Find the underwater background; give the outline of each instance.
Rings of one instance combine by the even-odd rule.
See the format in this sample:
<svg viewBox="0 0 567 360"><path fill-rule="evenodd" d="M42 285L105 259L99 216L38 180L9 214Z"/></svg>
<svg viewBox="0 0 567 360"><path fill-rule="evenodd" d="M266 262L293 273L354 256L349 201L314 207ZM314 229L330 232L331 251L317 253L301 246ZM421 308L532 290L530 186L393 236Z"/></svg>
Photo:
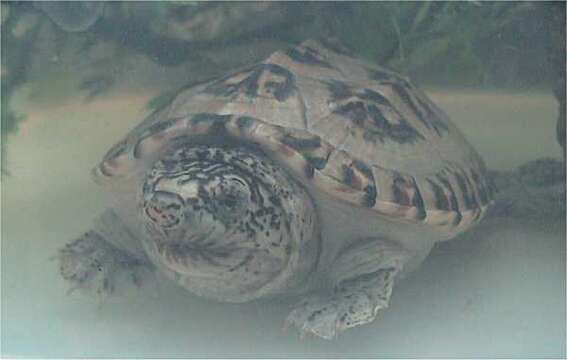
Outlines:
<svg viewBox="0 0 567 360"><path fill-rule="evenodd" d="M242 2L1 2L2 69L1 354L13 357L566 357L565 191L564 164L565 124L565 2ZM563 177L551 179L554 185L531 194L513 193L520 198L506 198L507 182L501 184L504 201L520 204L487 218L477 227L454 240L438 244L418 271L397 286L388 309L374 323L347 331L331 342L314 339L299 341L295 332L280 330L291 304L280 301L236 305L215 303L194 296L168 282L98 302L97 297L76 293L66 295L68 286L59 275L57 262L50 260L61 246L80 235L107 205L102 189L90 181L90 171L107 149L150 112L168 102L180 88L218 76L265 57L272 52L320 35L336 37L361 57L406 74L447 113L483 157L489 169L509 177L521 176L517 167L542 157L563 166Z"/></svg>

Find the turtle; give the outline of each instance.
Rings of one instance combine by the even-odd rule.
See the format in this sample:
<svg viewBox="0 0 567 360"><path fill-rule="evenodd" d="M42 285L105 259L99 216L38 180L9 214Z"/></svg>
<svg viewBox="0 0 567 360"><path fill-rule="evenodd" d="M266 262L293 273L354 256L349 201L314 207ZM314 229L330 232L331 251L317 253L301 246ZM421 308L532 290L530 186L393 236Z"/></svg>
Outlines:
<svg viewBox="0 0 567 360"><path fill-rule="evenodd" d="M194 294L220 302L242 303L262 299L297 297L297 302L283 323L297 329L299 333L331 340L344 330L373 321L388 306L394 285L418 267L437 242L449 240L480 222L492 204L495 190L480 156L444 112L405 76L360 58L338 41L327 38L307 40L294 47L273 53L264 60L216 79L182 89L170 102L147 117L109 150L92 172L93 179L110 193L114 201L95 221L92 229L63 247L58 254L61 275L75 287L111 293L120 275L129 274L133 282L140 282L143 270L160 274Z"/></svg>

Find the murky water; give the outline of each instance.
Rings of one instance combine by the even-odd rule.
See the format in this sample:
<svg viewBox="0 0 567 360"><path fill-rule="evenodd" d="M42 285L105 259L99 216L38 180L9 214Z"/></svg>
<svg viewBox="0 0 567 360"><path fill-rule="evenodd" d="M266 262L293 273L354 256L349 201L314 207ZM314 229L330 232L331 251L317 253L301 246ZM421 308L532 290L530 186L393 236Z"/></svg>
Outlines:
<svg viewBox="0 0 567 360"><path fill-rule="evenodd" d="M173 285L165 284L158 291L144 290L126 298L98 305L96 299L76 294L65 296L67 285L59 276L56 263L47 260L58 248L82 232L105 206L100 189L89 180L89 170L109 145L140 118L144 95L99 100L87 105L71 100L66 104L40 107L25 101L29 121L21 132L10 140L11 176L4 179L2 217L3 352L14 355L69 356L261 356L488 356L559 355L564 352L565 286L565 241L564 224L523 225L521 219L502 222L488 220L480 227L458 240L440 245L416 274L399 285L390 308L379 322L347 332L333 343L311 340L299 342L294 333L281 333L281 325L287 311L281 306L266 304L238 305L216 304L188 295ZM557 155L558 150L551 138L555 108L552 98L547 94L515 95L456 91L430 93L461 127L491 166L508 166L545 155ZM490 124L490 132L469 124L475 120ZM518 123L530 125L536 112L541 118L536 126L519 127ZM546 149L537 144L550 144Z"/></svg>
<svg viewBox="0 0 567 360"><path fill-rule="evenodd" d="M52 73L34 79L20 89L13 99L14 108L28 115L19 131L7 138L9 175L2 178L2 355L21 357L342 357L565 357L565 305L565 221L513 218L488 218L480 226L452 241L439 244L418 271L397 286L389 308L376 322L347 331L332 342L314 339L299 341L295 332L282 332L283 321L289 311L289 304L276 302L235 305L216 303L190 295L172 283L165 282L98 303L97 298L77 293L66 295L68 286L59 275L57 262L49 260L60 247L89 228L95 216L107 206L102 190L90 180L90 170L107 150L146 115L145 103L158 92L159 86L137 87L137 80L132 80L87 103L73 89L75 72L64 80L56 74L66 73L55 66ZM492 169L510 170L527 161L543 157L560 157L560 149L555 140L556 103L550 92L427 88L426 92L456 123ZM147 69L148 65L140 60L137 69Z"/></svg>

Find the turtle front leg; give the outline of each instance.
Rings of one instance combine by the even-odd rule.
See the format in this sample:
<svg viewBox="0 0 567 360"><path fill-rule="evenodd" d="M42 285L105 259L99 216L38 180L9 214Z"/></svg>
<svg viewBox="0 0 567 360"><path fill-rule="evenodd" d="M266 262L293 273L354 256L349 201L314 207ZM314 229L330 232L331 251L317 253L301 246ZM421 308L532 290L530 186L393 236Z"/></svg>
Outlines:
<svg viewBox="0 0 567 360"><path fill-rule="evenodd" d="M120 219L112 210L108 210L97 219L94 229L88 231L77 239L67 244L58 251L57 257L61 276L71 284L70 291L81 289L96 292L100 297L113 293L119 280L124 280L128 283L140 286L143 280L153 269L153 265L143 258L132 252L122 248L119 244L132 243L138 240L133 238L127 239L132 236Z"/></svg>
<svg viewBox="0 0 567 360"><path fill-rule="evenodd" d="M332 294L327 296L319 295L312 296L299 303L286 319L286 327L293 324L298 330L302 338L308 335L314 335L326 339L334 339L338 333L352 327L372 322L377 316L380 310L388 306L395 280L409 257L408 253L394 244L388 243L378 239L366 239L359 244L344 251L332 266L331 277L336 284Z"/></svg>

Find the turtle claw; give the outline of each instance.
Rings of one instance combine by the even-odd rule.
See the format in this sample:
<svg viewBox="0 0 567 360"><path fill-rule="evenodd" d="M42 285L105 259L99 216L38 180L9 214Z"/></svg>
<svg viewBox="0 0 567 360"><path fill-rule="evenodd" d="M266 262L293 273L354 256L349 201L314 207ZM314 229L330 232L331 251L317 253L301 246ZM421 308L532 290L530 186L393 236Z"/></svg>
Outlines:
<svg viewBox="0 0 567 360"><path fill-rule="evenodd" d="M331 340L336 337L338 328L337 325L337 317L338 313L336 303L334 297L327 301L322 298L317 296L303 301L295 307L295 308L288 316L285 321L285 327L288 328L292 325L298 329L300 341L312 336L322 338L327 340Z"/></svg>
<svg viewBox="0 0 567 360"><path fill-rule="evenodd" d="M72 285L66 293L70 294L78 290L94 291L101 300L114 293L119 278L124 275L130 274L129 280L137 287L141 287L141 272L145 271L144 263L124 253L107 242L97 232L89 231L81 237L62 248L56 257L59 261L61 276Z"/></svg>

